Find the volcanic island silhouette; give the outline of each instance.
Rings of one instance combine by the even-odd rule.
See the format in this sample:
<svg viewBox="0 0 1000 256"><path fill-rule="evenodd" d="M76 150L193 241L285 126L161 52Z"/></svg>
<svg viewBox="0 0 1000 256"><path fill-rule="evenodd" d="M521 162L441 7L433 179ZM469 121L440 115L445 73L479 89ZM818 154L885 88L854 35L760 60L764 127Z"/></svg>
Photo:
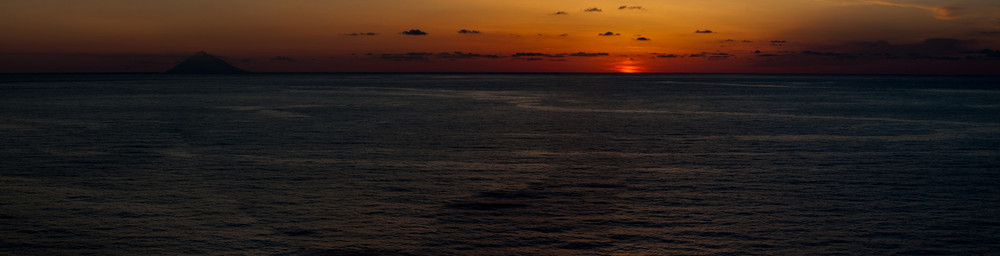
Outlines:
<svg viewBox="0 0 1000 256"><path fill-rule="evenodd" d="M174 74L235 74L250 73L242 69L236 67L215 56L209 54L203 51L199 51L193 55L169 70L165 73Z"/></svg>

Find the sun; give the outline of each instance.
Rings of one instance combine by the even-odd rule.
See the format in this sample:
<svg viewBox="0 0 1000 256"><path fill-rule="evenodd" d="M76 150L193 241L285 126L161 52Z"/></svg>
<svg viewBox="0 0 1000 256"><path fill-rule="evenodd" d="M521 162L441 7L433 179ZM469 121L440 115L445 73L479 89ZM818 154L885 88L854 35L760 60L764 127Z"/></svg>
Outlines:
<svg viewBox="0 0 1000 256"><path fill-rule="evenodd" d="M641 73L645 72L644 68L637 62L630 58L617 62L615 62L612 66L611 70L615 72L622 73Z"/></svg>

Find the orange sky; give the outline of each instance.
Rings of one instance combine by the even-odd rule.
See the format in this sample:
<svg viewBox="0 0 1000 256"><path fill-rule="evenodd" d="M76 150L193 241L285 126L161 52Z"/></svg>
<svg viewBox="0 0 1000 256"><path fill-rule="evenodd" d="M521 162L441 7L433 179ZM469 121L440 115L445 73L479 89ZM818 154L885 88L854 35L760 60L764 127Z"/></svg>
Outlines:
<svg viewBox="0 0 1000 256"><path fill-rule="evenodd" d="M1000 51L1000 2L993 0L738 0L666 1L390 0L342 1L293 0L187 0L159 1L107 0L15 0L0 2L0 72L161 72L201 49L224 58L238 67L257 72L676 72L803 73L960 73L997 74ZM400 32L418 29L427 35L407 35Z"/></svg>

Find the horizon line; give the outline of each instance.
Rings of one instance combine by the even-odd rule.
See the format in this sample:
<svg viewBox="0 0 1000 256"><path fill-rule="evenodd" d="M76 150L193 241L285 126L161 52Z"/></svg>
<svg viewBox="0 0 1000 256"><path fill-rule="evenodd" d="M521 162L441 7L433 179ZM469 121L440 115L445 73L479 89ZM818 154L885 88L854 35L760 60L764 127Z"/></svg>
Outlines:
<svg viewBox="0 0 1000 256"><path fill-rule="evenodd" d="M309 75L337 75L370 74L403 75L440 74L491 75L790 75L813 76L963 76L970 77L974 76L983 77L1000 77L1000 74L928 74L906 73L779 73L757 72L734 72L730 73L722 72L640 72L634 73L612 72L410 72L388 71L369 71L359 72L355 71L347 72L248 72L244 73L232 74L219 73L217 74L206 73L202 74L175 74L164 72L46 72L33 72L6 73L0 72L0 75L156 75L179 76L228 76L251 75L292 75L296 74Z"/></svg>

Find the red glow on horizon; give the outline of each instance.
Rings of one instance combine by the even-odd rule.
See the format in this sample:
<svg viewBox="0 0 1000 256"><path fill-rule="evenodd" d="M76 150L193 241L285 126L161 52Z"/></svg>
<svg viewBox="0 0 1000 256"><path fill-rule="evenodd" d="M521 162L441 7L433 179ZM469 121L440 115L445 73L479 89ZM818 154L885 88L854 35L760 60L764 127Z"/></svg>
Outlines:
<svg viewBox="0 0 1000 256"><path fill-rule="evenodd" d="M636 62L631 59L628 59L621 61L614 64L611 70L620 73L642 73L646 72L645 69Z"/></svg>

